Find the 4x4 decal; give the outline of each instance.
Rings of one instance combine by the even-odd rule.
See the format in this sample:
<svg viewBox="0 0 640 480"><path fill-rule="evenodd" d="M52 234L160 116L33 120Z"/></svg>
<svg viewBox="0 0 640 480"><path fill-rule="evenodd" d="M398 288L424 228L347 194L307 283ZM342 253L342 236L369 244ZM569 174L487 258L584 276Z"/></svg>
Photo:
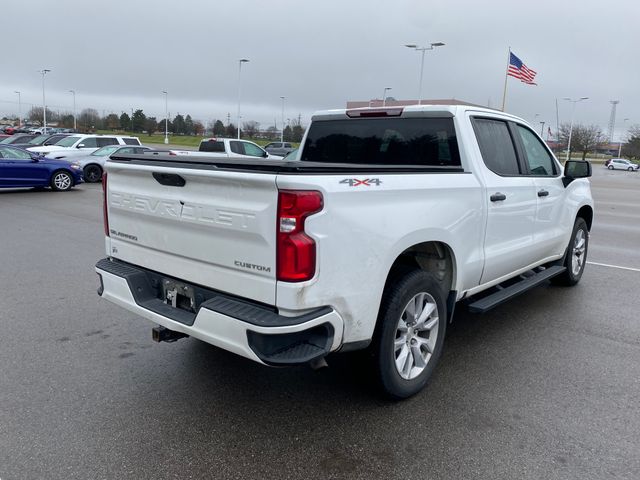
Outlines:
<svg viewBox="0 0 640 480"><path fill-rule="evenodd" d="M339 182L341 184L347 184L351 187L362 186L360 185L369 186L373 185L378 186L382 183L378 178L368 179L363 179L363 180L352 178L344 179Z"/></svg>

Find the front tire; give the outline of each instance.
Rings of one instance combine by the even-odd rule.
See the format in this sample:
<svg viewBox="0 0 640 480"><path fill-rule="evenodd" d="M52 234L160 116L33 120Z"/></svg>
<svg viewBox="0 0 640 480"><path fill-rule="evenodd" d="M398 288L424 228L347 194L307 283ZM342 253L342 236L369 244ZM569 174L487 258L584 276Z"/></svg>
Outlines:
<svg viewBox="0 0 640 480"><path fill-rule="evenodd" d="M583 218L579 217L575 221L564 264L566 270L561 274L551 279L553 284L567 286L574 286L579 282L583 274L586 262L588 248L589 234L586 222Z"/></svg>
<svg viewBox="0 0 640 480"><path fill-rule="evenodd" d="M101 181L103 172L101 167L97 165L87 165L83 171L83 176L85 181L89 183L96 183Z"/></svg>
<svg viewBox="0 0 640 480"><path fill-rule="evenodd" d="M50 183L51 187L54 191L68 191L73 187L74 183L73 179L70 173L63 170L60 170L53 173Z"/></svg>
<svg viewBox="0 0 640 480"><path fill-rule="evenodd" d="M413 270L389 284L384 294L378 319L377 330L372 347L378 379L383 391L392 399L404 399L417 393L425 387L439 359L442 349L446 327L446 305L441 285L431 273L420 270Z"/></svg>

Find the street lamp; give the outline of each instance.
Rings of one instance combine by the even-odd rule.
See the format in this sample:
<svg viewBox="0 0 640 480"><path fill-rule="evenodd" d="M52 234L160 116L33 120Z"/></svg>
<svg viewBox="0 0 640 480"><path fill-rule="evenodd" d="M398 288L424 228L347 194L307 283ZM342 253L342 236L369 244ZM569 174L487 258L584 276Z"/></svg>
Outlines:
<svg viewBox="0 0 640 480"><path fill-rule="evenodd" d="M387 106L386 105L386 95L387 91L391 90L393 88L389 87L385 87L383 93L383 107Z"/></svg>
<svg viewBox="0 0 640 480"><path fill-rule="evenodd" d="M164 144L168 144L169 143L168 136L168 92L166 91L162 91L165 97L165 133Z"/></svg>
<svg viewBox="0 0 640 480"><path fill-rule="evenodd" d="M284 112L285 96L280 96L280 97L282 100L282 106L281 119L282 123L281 132L281 142L283 142L284 128Z"/></svg>
<svg viewBox="0 0 640 480"><path fill-rule="evenodd" d="M49 69L44 69L38 72L42 75L42 87L43 109L43 134L46 134L46 109L45 88L45 75L52 71Z"/></svg>
<svg viewBox="0 0 640 480"><path fill-rule="evenodd" d="M238 88L238 100L237 123L237 138L240 139L240 117L241 109L240 111L241 99L241 71L242 65L243 63L247 63L250 61L247 59L242 58L244 59L239 59L239 65Z"/></svg>
<svg viewBox="0 0 640 480"><path fill-rule="evenodd" d="M21 92L19 91L14 91L18 96L18 127L20 127L22 122L21 121Z"/></svg>
<svg viewBox="0 0 640 480"><path fill-rule="evenodd" d="M416 50L422 52L421 58L420 77L419 84L418 105L421 105L422 90L423 76L424 60L425 52L428 50L432 50L438 47L444 46L445 44L441 42L437 42L433 43L430 43L430 45L425 47L420 47L415 44L406 44L405 47L411 48Z"/></svg>
<svg viewBox="0 0 640 480"><path fill-rule="evenodd" d="M73 123L74 132L77 128L76 115L76 92L73 90L69 90L70 94L71 92L73 96L73 114L74 124Z"/></svg>
<svg viewBox="0 0 640 480"><path fill-rule="evenodd" d="M572 110L570 126L570 130L567 149L566 159L565 161L569 160L571 146L572 132L573 127L574 115L576 103L580 102L581 101L586 100L590 97L581 97L577 99L574 100L568 97L566 97L563 99L573 103Z"/></svg>
<svg viewBox="0 0 640 480"><path fill-rule="evenodd" d="M622 135L621 135L619 143L618 158L622 157L621 156L622 142ZM628 118L624 118L623 123L623 129L624 127L624 123L630 119Z"/></svg>

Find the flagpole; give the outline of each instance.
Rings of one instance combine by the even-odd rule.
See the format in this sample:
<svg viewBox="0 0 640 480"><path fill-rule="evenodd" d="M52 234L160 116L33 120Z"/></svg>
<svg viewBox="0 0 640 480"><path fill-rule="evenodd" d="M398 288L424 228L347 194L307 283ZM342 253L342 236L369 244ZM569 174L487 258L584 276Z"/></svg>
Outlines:
<svg viewBox="0 0 640 480"><path fill-rule="evenodd" d="M503 95L502 106L502 110L504 113L506 100L507 85L508 73L510 61L510 57L511 53L510 50L510 46L509 46L507 62L507 65L505 73L505 77Z"/></svg>

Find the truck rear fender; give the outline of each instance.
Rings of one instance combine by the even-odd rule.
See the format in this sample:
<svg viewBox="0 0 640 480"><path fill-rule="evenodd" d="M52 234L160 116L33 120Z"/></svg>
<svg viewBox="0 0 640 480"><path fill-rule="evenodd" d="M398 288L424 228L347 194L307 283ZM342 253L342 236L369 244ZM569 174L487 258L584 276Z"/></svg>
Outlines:
<svg viewBox="0 0 640 480"><path fill-rule="evenodd" d="M428 241L411 246L398 255L389 270L385 283L385 291L389 283L409 270L420 269L433 273L437 280L441 283L444 294L450 299L448 308L452 314L455 297L456 261L452 248L448 244L438 241Z"/></svg>

